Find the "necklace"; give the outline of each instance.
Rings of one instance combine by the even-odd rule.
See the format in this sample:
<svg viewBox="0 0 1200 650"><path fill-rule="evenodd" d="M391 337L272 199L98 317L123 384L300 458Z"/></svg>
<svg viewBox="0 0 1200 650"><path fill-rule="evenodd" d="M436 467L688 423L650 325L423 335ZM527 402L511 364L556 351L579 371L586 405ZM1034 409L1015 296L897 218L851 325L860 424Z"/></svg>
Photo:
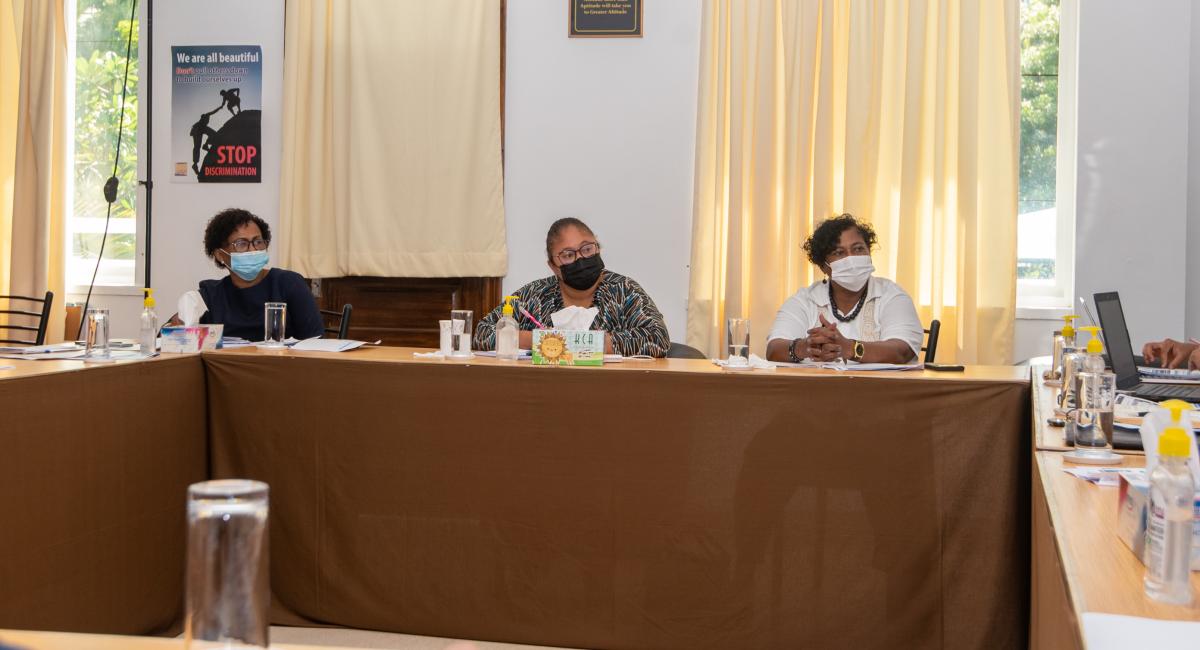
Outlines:
<svg viewBox="0 0 1200 650"><path fill-rule="evenodd" d="M844 316L839 312L834 295L833 283L829 281L828 288L831 311L835 318L841 322L849 322L855 319L860 312L865 303L866 298L868 293L865 286L862 295L853 310Z"/></svg>

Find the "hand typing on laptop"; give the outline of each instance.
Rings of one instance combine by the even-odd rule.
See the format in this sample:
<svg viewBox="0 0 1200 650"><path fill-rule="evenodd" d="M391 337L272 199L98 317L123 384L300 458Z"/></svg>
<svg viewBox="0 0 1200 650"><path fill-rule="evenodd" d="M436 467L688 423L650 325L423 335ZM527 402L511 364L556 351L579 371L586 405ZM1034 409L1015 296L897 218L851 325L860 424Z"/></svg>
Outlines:
<svg viewBox="0 0 1200 650"><path fill-rule="evenodd" d="M1179 368L1185 366L1190 369L1200 368L1200 345L1192 342L1184 342L1166 339L1162 341L1146 343L1143 348L1143 357L1147 364L1157 363L1164 368Z"/></svg>

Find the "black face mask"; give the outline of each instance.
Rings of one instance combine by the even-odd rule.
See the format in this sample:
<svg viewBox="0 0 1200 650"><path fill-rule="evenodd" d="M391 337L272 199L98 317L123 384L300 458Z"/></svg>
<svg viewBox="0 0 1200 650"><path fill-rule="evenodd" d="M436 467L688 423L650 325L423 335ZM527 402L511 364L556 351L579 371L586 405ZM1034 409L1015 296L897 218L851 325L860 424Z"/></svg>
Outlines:
<svg viewBox="0 0 1200 650"><path fill-rule="evenodd" d="M588 257L581 257L569 264L560 266L563 281L570 287L576 290L585 290L593 286L599 278L604 269L604 264L599 253Z"/></svg>

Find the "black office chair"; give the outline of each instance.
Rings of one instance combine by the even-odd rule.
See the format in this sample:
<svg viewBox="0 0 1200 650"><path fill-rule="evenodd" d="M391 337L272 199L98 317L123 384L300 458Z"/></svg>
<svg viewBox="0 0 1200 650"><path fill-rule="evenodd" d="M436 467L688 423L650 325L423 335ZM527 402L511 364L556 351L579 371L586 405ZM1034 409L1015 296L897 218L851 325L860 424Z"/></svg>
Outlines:
<svg viewBox="0 0 1200 650"><path fill-rule="evenodd" d="M940 329L940 321L935 319L930 322L929 328L922 330L926 335L926 345L920 349L925 352L924 363L931 363L935 361L937 345Z"/></svg>
<svg viewBox="0 0 1200 650"><path fill-rule="evenodd" d="M329 310L320 310L321 314L326 317L326 321L329 326L324 328L325 335L336 334L336 339L346 339L350 324L352 309L352 304L346 303L340 312Z"/></svg>
<svg viewBox="0 0 1200 650"><path fill-rule="evenodd" d="M697 349L683 343L671 342L670 347L667 354L667 358L698 359L705 359L709 358Z"/></svg>
<svg viewBox="0 0 1200 650"><path fill-rule="evenodd" d="M7 301L8 309L0 309L0 315L8 316L5 320L7 324L0 324L0 332L7 330L11 333L7 336L15 336L10 332L33 332L34 340L8 338L0 339L0 343L6 344L29 345L43 345L54 295L52 291L46 291L44 298L39 298L20 296L0 296L0 301ZM14 302L29 302L35 305L40 304L40 312L14 308ZM17 324L13 324L13 316L21 320L25 317L37 319L37 326Z"/></svg>

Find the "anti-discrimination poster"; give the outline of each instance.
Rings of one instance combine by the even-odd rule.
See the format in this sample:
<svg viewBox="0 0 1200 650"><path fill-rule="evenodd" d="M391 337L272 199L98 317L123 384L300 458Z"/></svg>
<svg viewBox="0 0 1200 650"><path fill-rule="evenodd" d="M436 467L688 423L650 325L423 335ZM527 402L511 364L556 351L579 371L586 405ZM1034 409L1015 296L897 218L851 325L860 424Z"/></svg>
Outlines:
<svg viewBox="0 0 1200 650"><path fill-rule="evenodd" d="M220 46L172 46L172 119L173 182L261 182L262 55L260 46Z"/></svg>

